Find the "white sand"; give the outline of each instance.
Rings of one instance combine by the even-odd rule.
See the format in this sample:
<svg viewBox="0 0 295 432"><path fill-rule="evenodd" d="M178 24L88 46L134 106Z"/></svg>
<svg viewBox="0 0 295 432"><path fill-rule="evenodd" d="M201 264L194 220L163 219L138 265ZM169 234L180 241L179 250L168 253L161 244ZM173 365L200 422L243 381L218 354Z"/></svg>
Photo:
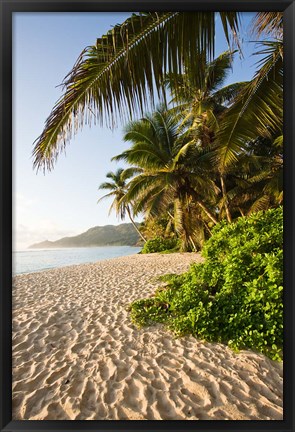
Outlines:
<svg viewBox="0 0 295 432"><path fill-rule="evenodd" d="M235 420L282 419L282 365L250 351L244 351L236 354L224 345L203 343L191 337L175 339L160 326L146 328L139 330L131 323L126 307L133 300L147 296L154 292L156 286L150 281L154 276L167 273L179 273L187 269L191 261L201 260L198 254L177 254L165 255L154 254L129 256L91 264L68 267L14 277L13 312L13 418L36 420L149 419L179 420L190 419Z"/></svg>

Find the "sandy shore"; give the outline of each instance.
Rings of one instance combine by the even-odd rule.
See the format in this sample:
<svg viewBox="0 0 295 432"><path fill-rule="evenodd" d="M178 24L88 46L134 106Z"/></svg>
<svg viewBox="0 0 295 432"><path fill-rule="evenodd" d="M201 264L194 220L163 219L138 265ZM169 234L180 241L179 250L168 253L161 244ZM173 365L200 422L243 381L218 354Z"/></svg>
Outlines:
<svg viewBox="0 0 295 432"><path fill-rule="evenodd" d="M180 273L187 269L191 261L201 259L197 254L177 254L165 255L153 254L124 257L91 264L74 266L15 277L13 285L13 419L48 420L139 419L190 420L238 420L271 419L281 420L283 415L282 404L282 365L250 351L244 351L236 354L223 345L203 343L191 337L176 339L159 326L138 330L131 324L126 307L131 301L154 293L155 285L150 281L154 276L167 273Z"/></svg>

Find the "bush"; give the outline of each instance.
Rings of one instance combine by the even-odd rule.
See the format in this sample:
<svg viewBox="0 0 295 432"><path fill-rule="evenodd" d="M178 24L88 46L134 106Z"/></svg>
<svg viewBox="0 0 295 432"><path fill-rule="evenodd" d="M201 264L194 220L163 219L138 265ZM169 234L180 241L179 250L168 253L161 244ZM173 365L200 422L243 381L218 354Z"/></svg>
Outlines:
<svg viewBox="0 0 295 432"><path fill-rule="evenodd" d="M280 360L282 356L283 332L283 253L282 249L283 239L283 212L282 207L256 213L246 218L240 218L233 224L222 222L215 227L211 237L206 243L202 252L206 262L199 264L195 264L183 275L170 277L167 288L157 290L154 297L137 301L131 304L131 315L133 322L140 326L147 325L156 322L162 322L177 335L191 334L203 340L226 343L233 349L251 348L267 355L275 360Z"/></svg>
<svg viewBox="0 0 295 432"><path fill-rule="evenodd" d="M141 253L152 253L168 251L175 251L179 249L179 240L176 238L168 238L156 237L156 238L149 240L145 243Z"/></svg>

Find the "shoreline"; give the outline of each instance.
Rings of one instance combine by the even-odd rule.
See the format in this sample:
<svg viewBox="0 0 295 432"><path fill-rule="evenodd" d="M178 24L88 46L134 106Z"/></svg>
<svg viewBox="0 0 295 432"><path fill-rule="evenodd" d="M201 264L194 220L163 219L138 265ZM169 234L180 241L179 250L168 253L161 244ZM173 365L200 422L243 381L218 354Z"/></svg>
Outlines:
<svg viewBox="0 0 295 432"><path fill-rule="evenodd" d="M13 420L127 420L282 420L283 365L251 351L242 351L237 354L224 345L216 343L204 343L190 336L176 339L160 325L138 329L131 323L127 307L133 300L152 295L158 284L152 281L157 276L169 273L181 273L187 270L191 262L202 261L199 254L174 253L170 254L137 254L85 264L72 265L31 273L20 274L13 277Z"/></svg>
<svg viewBox="0 0 295 432"><path fill-rule="evenodd" d="M142 248L138 246L131 246L98 246L88 247L58 248L36 249L30 249L17 251L13 251L13 270L12 275L13 277L32 273L37 273L71 266L89 264L93 264L98 262L140 253ZM26 264L26 258L23 254L39 254L44 254L48 255L49 262L51 259L51 253L60 253L65 252L65 254L75 252L78 250L84 252L84 251L89 252L89 250L95 250L101 253L93 256L87 256L87 260L83 261L83 255L78 258L76 256L73 261L70 255L63 255L62 262L58 259L55 263L51 263L49 267L41 267L37 260L37 266L36 261L33 268L31 267L28 271ZM24 258L19 259L17 254L21 254ZM30 261L34 261L33 256ZM112 252L106 254L106 251ZM135 248L135 252L131 250ZM102 255L101 251L105 252ZM24 271L23 267L27 268Z"/></svg>

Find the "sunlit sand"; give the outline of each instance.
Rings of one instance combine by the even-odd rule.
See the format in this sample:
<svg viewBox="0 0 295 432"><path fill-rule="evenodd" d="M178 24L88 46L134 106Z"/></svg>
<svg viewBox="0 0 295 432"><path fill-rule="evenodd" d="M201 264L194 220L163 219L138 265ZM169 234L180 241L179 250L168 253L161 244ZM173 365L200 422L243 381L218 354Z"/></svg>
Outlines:
<svg viewBox="0 0 295 432"><path fill-rule="evenodd" d="M156 287L153 277L168 273L180 273L188 269L190 263L201 259L198 254L176 254L167 255L155 254L129 256L91 264L73 266L14 277L13 289L13 418L36 420L91 420L95 419L164 420L267 420L271 419L282 420L282 389L283 375L282 364L274 362L262 355L247 350L237 354L222 344L203 343L191 337L176 339L159 325L138 330L131 322L127 307L133 300L152 295Z"/></svg>

